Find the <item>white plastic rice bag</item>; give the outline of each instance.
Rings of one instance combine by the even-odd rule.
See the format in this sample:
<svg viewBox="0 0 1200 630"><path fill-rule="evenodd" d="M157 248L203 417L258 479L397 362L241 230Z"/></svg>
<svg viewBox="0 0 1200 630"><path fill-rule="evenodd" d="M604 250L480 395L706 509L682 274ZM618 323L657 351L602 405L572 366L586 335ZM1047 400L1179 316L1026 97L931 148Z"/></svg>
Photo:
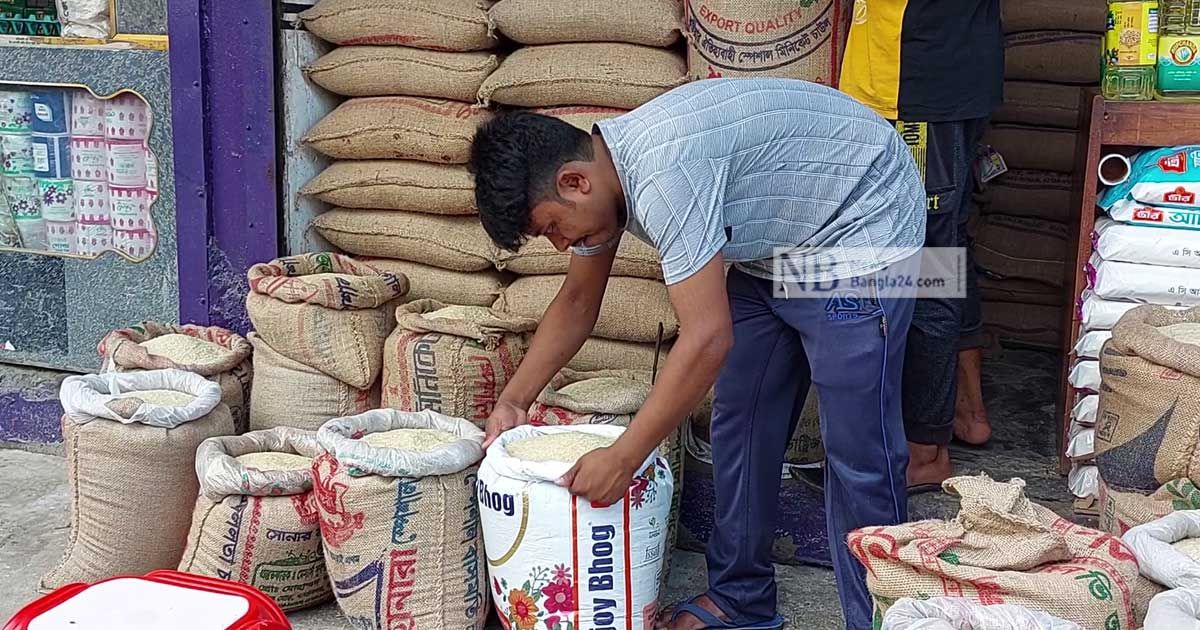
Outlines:
<svg viewBox="0 0 1200 630"><path fill-rule="evenodd" d="M1095 251L1105 260L1178 267L1200 268L1200 238L1195 234L1185 230L1124 224L1102 216L1095 222Z"/></svg>
<svg viewBox="0 0 1200 630"><path fill-rule="evenodd" d="M674 483L668 463L656 451L642 464L623 500L609 507L597 507L555 483L574 465L563 461L531 462L511 456L507 445L526 438L563 433L582 433L616 438L625 430L612 425L578 425L574 426L523 426L505 432L490 446L479 472L478 494L486 553L497 610L508 628L572 627L576 630L622 629L639 630L652 626L657 610L658 589Z"/></svg>
<svg viewBox="0 0 1200 630"><path fill-rule="evenodd" d="M1114 220L1124 224L1146 227L1159 227L1186 230L1200 230L1200 209L1194 208L1164 208L1141 203L1131 199L1124 199L1113 204L1107 211L1108 215Z"/></svg>
<svg viewBox="0 0 1200 630"><path fill-rule="evenodd" d="M1083 301L1080 307L1083 331L1106 330L1111 330L1125 313L1140 305L1138 302L1118 300L1108 300L1100 297L1090 290L1085 290L1082 295ZM1166 306L1173 310L1181 310L1185 307Z"/></svg>
<svg viewBox="0 0 1200 630"><path fill-rule="evenodd" d="M1200 207L1200 144L1160 148L1142 152L1132 162L1128 179L1121 184L1110 187L1102 196L1099 205L1107 210L1117 202L1126 199L1132 199L1143 203L1171 207L1189 208Z"/></svg>
<svg viewBox="0 0 1200 630"><path fill-rule="evenodd" d="M1098 467L1093 464L1074 464L1068 474L1068 485L1072 495L1081 498L1096 497L1099 493L1099 483L1100 479Z"/></svg>
<svg viewBox="0 0 1200 630"><path fill-rule="evenodd" d="M1094 254L1089 263L1088 274L1090 288L1100 297L1109 300L1121 300L1152 304L1188 306L1200 305L1200 269L1162 266L1105 260Z"/></svg>
<svg viewBox="0 0 1200 630"><path fill-rule="evenodd" d="M1070 432L1066 455L1070 458L1076 460L1083 460L1094 456L1094 441L1095 429L1091 427L1086 427L1079 425L1073 425Z"/></svg>
<svg viewBox="0 0 1200 630"><path fill-rule="evenodd" d="M1148 630L1200 630L1200 564L1172 546L1184 540L1200 538L1200 510L1181 510L1131 529L1122 536L1123 541L1131 548L1137 558L1140 571L1144 576L1173 589L1155 596L1151 601L1144 627Z"/></svg>
<svg viewBox="0 0 1200 630"><path fill-rule="evenodd" d="M1016 605L1002 604L986 606L965 598L936 597L924 600L902 598L889 608L883 619L882 630L1084 630L1078 624L1060 619L1040 611L1035 611Z"/></svg>
<svg viewBox="0 0 1200 630"><path fill-rule="evenodd" d="M1083 360L1077 362L1069 373L1068 380L1071 385L1077 389L1093 392L1099 392L1101 381L1100 365L1099 361L1091 360Z"/></svg>
<svg viewBox="0 0 1200 630"><path fill-rule="evenodd" d="M1096 417L1099 401L1099 394L1090 394L1080 398L1072 410L1072 419L1074 423L1084 426L1091 426L1095 424Z"/></svg>
<svg viewBox="0 0 1200 630"><path fill-rule="evenodd" d="M1098 359L1102 348L1105 342L1112 337L1112 333L1109 329L1100 331L1091 331L1082 335L1074 348L1076 356L1081 359Z"/></svg>

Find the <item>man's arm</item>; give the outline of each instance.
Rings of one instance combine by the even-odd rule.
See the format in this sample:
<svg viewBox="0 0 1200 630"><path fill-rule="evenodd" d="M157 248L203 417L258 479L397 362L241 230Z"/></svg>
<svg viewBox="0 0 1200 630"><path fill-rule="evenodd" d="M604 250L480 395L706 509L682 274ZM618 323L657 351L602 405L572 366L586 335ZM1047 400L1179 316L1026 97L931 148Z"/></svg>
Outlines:
<svg viewBox="0 0 1200 630"><path fill-rule="evenodd" d="M680 323L680 332L648 398L624 434L612 446L585 455L560 482L576 494L605 505L614 503L624 495L637 468L700 402L714 382L734 339L725 285L723 257L719 253L700 270L685 280L668 287L670 298Z"/></svg>
<svg viewBox="0 0 1200 630"><path fill-rule="evenodd" d="M589 257L572 254L566 277L555 298L547 308L520 366L499 397L495 411L488 417L485 447L503 431L525 423L527 410L544 388L561 368L577 353L593 330L597 320L617 248L614 246Z"/></svg>

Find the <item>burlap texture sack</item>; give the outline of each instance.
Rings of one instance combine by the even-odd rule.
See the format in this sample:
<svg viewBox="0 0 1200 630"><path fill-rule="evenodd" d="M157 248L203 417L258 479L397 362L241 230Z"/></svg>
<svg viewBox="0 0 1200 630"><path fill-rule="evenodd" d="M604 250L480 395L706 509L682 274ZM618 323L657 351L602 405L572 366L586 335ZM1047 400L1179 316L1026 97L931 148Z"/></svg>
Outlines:
<svg viewBox="0 0 1200 630"><path fill-rule="evenodd" d="M1075 155L1077 135L1075 131L1050 128L1003 124L991 126L984 136L983 143L989 144L1003 156L1007 165L1014 169L1050 171L1061 173L1072 173L1075 168Z"/></svg>
<svg viewBox="0 0 1200 630"><path fill-rule="evenodd" d="M536 320L499 313L482 307L472 307L478 315L474 320L426 317L448 305L432 300L420 300L398 307L396 312L397 327L387 341L384 354L383 406L404 411L420 411L429 410L482 424L492 412L497 398L514 374L526 350L528 333L536 327Z"/></svg>
<svg viewBox="0 0 1200 630"><path fill-rule="evenodd" d="M339 606L354 628L462 628L482 630L488 610L488 591L475 489L478 464L482 457L483 432L465 421L429 412L403 413L392 410L375 410L361 415L333 420L320 429L317 437L328 452L313 463L314 483L327 567ZM424 453L372 447L352 437L401 428L429 428L451 431L459 440Z"/></svg>
<svg viewBox="0 0 1200 630"><path fill-rule="evenodd" d="M220 400L220 387L196 374L174 370L156 370L144 372L67 377L62 387L64 445L71 502L71 530L63 560L39 582L39 590L50 591L71 583L90 583L116 575L140 575L150 571L177 567L183 552L192 509L199 489L194 468L196 448L207 438L234 433L236 427L227 407ZM141 404L134 414L119 413L107 402L118 392L125 393L164 388L197 396L185 406L169 408L150 404Z"/></svg>
<svg viewBox="0 0 1200 630"><path fill-rule="evenodd" d="M656 343L635 343L597 337L589 337L573 358L568 362L567 367L578 371L593 371L609 369L654 370ZM659 369L664 364L670 349L670 341L664 340L657 362Z"/></svg>
<svg viewBox="0 0 1200 630"><path fill-rule="evenodd" d="M304 68L308 78L321 87L336 94L351 97L389 96L401 95L440 98L466 102L474 101L481 84L498 67L500 60L496 55L483 52L441 52L389 46L348 46L334 49Z"/></svg>
<svg viewBox="0 0 1200 630"><path fill-rule="evenodd" d="M1023 170L1011 170L987 184L980 196L984 203L984 212L1037 218L1064 223L1070 221L1072 200L1072 179L1070 174L1045 171Z"/></svg>
<svg viewBox="0 0 1200 630"><path fill-rule="evenodd" d="M558 252L548 239L536 238L528 241L515 253L502 250L498 252L496 266L500 269L523 275L554 275L567 273L571 256L570 252ZM646 278L662 280L662 269L657 250L639 239L629 237L621 239L610 275Z"/></svg>
<svg viewBox="0 0 1200 630"><path fill-rule="evenodd" d="M578 42L620 42L668 48L678 40L682 17L680 3L675 0L503 0L490 8L489 15L499 31L510 39L525 45L536 45Z"/></svg>
<svg viewBox="0 0 1200 630"><path fill-rule="evenodd" d="M627 109L633 109L685 82L686 66L684 60L671 50L621 43L577 43L527 47L519 49L506 58L494 72L484 80L478 94L480 101L527 107L542 107L560 105L588 105Z"/></svg>
<svg viewBox="0 0 1200 630"><path fill-rule="evenodd" d="M396 210L448 215L476 215L473 180L465 165L439 164L409 160L354 160L335 162L300 189L301 194L312 195L332 205L346 208Z"/></svg>
<svg viewBox="0 0 1200 630"><path fill-rule="evenodd" d="M1100 78L1100 62L1103 37L1097 34L1056 30L1015 33L1005 37L1005 79L1086 85L1098 83Z"/></svg>
<svg viewBox="0 0 1200 630"><path fill-rule="evenodd" d="M815 386L810 386L804 407L798 419L797 424L789 440L784 460L785 465L807 466L817 464L825 460L825 456L820 430L819 402ZM711 446L711 432L713 408L713 391L708 395L691 415L691 429L695 437Z"/></svg>
<svg viewBox="0 0 1200 630"><path fill-rule="evenodd" d="M254 265L248 272L250 290L246 305L249 316L259 334L276 352L314 368L357 389L368 389L378 378L382 362L382 346L392 327L390 309L408 290L408 280L338 254L320 253L292 256Z"/></svg>
<svg viewBox="0 0 1200 630"><path fill-rule="evenodd" d="M310 468L290 471L265 471L244 465L235 458L242 455L261 452L291 453L313 458L322 453L314 432L280 427L239 436L211 438L202 443L196 452L196 466L202 495L197 499L180 571L248 584L266 593L285 611L299 610L331 599L332 593L321 551L321 539Z"/></svg>
<svg viewBox="0 0 1200 630"><path fill-rule="evenodd" d="M255 349L253 359L255 372L258 376L250 398L250 430L260 430L284 426L307 430L316 430L329 419L363 412L379 407L380 393L378 381L366 389L357 389L312 367L292 360L275 351L256 334L252 333L247 337Z"/></svg>
<svg viewBox="0 0 1200 630"><path fill-rule="evenodd" d="M302 140L316 150L334 159L397 159L452 164L467 163L471 142L477 128L492 117L491 112L468 103L441 99L394 96L357 98L345 102L311 128Z"/></svg>
<svg viewBox="0 0 1200 630"><path fill-rule="evenodd" d="M1070 236L1068 227L1064 224L1024 217L990 214L984 217L979 227L975 242L975 258L980 268L996 278L1033 280L1056 287L1062 287L1065 276L1065 267Z"/></svg>
<svg viewBox="0 0 1200 630"><path fill-rule="evenodd" d="M997 122L1071 129L1079 128L1078 110L1085 87L1026 81L1005 81L1003 103L993 115L992 119Z"/></svg>
<svg viewBox="0 0 1200 630"><path fill-rule="evenodd" d="M627 110L605 107L583 106L561 106L557 107L538 108L531 110L535 113L556 118L589 133L591 133L596 122L616 117L628 112Z"/></svg>
<svg viewBox="0 0 1200 630"><path fill-rule="evenodd" d="M1101 478L1099 486L1099 502L1100 506L1099 525L1100 529L1116 536L1123 536L1129 529L1158 519L1174 511L1200 509L1200 489L1189 479L1184 478L1170 481L1148 495L1136 490L1124 490L1110 486Z"/></svg>
<svg viewBox="0 0 1200 630"><path fill-rule="evenodd" d="M691 80L721 77L762 76L801 79L833 87L837 86L843 53L846 46L854 3L849 0L816 0L800 3L771 0L685 0L685 34L688 39L688 71Z"/></svg>
<svg viewBox="0 0 1200 630"><path fill-rule="evenodd" d="M981 300L989 302L1005 302L1051 306L1060 306L1064 301L1063 289L1035 281L999 279L982 276L977 279Z"/></svg>
<svg viewBox="0 0 1200 630"><path fill-rule="evenodd" d="M425 299L431 299L449 304L469 306L491 306L501 294L509 279L505 274L493 271L483 271L472 273L457 272L419 263L389 259L365 259L364 262L382 270L403 275L409 280L409 291L402 299L404 303Z"/></svg>
<svg viewBox="0 0 1200 630"><path fill-rule="evenodd" d="M1107 11L1104 3L1094 2L1061 2L1057 0L1005 0L1001 5L1001 15L1005 33L1054 29L1095 33L1104 33Z"/></svg>
<svg viewBox="0 0 1200 630"><path fill-rule="evenodd" d="M606 291L593 334L600 337L635 342L656 342L659 322L664 326L664 339L675 338L679 326L665 286L660 282L648 279L611 276L608 280ZM498 310L538 320L556 296L566 275L520 276L509 285L494 306Z"/></svg>
<svg viewBox="0 0 1200 630"><path fill-rule="evenodd" d="M849 549L867 569L867 585L876 606L876 624L895 601L903 597L962 597L984 604L1015 604L1038 610L1092 629L1135 628L1134 587L1139 574L1136 558L1128 547L1111 535L1073 524L1025 498L1023 481L1016 479L1003 484L984 476L949 478L942 487L962 497L960 511L953 521L930 520L887 527L868 527L849 534Z"/></svg>
<svg viewBox="0 0 1200 630"><path fill-rule="evenodd" d="M1061 348L1062 338L1063 312L1061 306L1050 306L986 301L982 303L982 316L985 333L995 342L1007 346L1057 350Z"/></svg>
<svg viewBox="0 0 1200 630"><path fill-rule="evenodd" d="M1149 492L1170 481L1186 477L1200 483L1200 462L1197 447L1200 440L1200 345L1173 340L1159 330L1164 326L1200 322L1200 307L1177 312L1158 306L1142 305L1126 313L1113 328L1113 336L1102 349L1100 359L1102 381L1095 436L1096 460L1103 478L1113 487Z"/></svg>
<svg viewBox="0 0 1200 630"><path fill-rule="evenodd" d="M441 216L412 212L335 209L315 217L313 224L321 236L337 247L350 253L365 256L391 258L417 262L455 271L473 272L491 268L496 249L477 217Z"/></svg>
<svg viewBox="0 0 1200 630"><path fill-rule="evenodd" d="M651 376L650 371L624 370L603 370L588 372L578 371L567 368L560 371L544 389L529 409L528 420L535 425L608 424L628 426L649 395ZM593 391L574 391L580 387L588 388L587 381L594 381ZM577 387L567 391L562 388L572 385Z"/></svg>
<svg viewBox="0 0 1200 630"><path fill-rule="evenodd" d="M250 344L244 337L221 327L205 327L187 324L182 325L145 321L132 327L112 331L98 342L98 352L105 364L103 371L123 371L169 369L180 369L206 377L220 386L222 402L228 407L237 425L237 433L248 431L249 403L253 374ZM228 359L202 364L181 364L163 356L150 354L138 344L168 334L183 334L214 343L230 351Z"/></svg>
<svg viewBox="0 0 1200 630"><path fill-rule="evenodd" d="M442 51L468 51L488 49L498 44L487 16L488 3L477 0L406 0L399 2L383 0L323 0L314 7L301 13L300 17L305 28L325 41L344 46L366 44L395 45Z"/></svg>

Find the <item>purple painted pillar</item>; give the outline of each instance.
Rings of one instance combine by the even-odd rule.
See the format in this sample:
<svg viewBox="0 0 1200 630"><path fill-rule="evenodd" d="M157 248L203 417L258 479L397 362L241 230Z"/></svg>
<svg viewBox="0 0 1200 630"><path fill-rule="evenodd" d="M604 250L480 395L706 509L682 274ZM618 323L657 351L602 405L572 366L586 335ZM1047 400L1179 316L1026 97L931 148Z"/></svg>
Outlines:
<svg viewBox="0 0 1200 630"><path fill-rule="evenodd" d="M278 186L277 182L275 20L272 2L231 3L214 0L172 0L168 4L178 226L180 321L227 327L243 333L250 327L243 304L247 290L245 273L251 264L276 257L279 252Z"/></svg>

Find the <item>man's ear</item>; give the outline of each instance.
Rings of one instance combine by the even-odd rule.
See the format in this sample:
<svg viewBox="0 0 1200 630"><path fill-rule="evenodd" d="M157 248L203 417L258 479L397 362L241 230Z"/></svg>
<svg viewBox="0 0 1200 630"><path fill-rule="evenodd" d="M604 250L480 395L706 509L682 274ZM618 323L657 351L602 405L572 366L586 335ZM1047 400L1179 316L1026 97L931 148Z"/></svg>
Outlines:
<svg viewBox="0 0 1200 630"><path fill-rule="evenodd" d="M591 185L588 177L583 171L575 167L570 164L566 164L560 169L558 177L558 191L560 195L565 198L569 193L586 194L590 192Z"/></svg>

